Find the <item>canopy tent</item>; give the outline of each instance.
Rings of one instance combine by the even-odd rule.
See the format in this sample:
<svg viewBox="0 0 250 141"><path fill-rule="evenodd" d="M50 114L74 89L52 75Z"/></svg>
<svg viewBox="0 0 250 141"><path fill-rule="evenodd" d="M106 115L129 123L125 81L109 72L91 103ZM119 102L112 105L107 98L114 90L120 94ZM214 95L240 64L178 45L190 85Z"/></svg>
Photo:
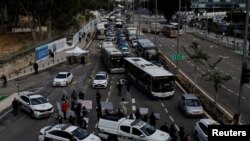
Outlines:
<svg viewBox="0 0 250 141"><path fill-rule="evenodd" d="M67 61L68 64L79 63L84 64L88 62L89 56L89 51L84 50L80 49L77 45L73 50L66 51Z"/></svg>
<svg viewBox="0 0 250 141"><path fill-rule="evenodd" d="M80 49L77 45L73 50L66 51L67 56L81 56L85 54L88 54L90 52L88 51Z"/></svg>

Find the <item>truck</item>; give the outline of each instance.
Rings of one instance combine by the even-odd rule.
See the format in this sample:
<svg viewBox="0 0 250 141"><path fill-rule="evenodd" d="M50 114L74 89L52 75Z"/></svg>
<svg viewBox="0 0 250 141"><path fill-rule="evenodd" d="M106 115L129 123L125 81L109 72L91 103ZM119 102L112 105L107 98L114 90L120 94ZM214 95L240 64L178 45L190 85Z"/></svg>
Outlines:
<svg viewBox="0 0 250 141"><path fill-rule="evenodd" d="M109 115L103 117L99 119L99 121L97 125L97 135L101 138L108 141L171 141L171 138L169 134L165 132L159 130L144 122L140 120L130 119L123 117L111 115Z"/></svg>
<svg viewBox="0 0 250 141"><path fill-rule="evenodd" d="M154 33L159 34L161 32L162 28L160 23L151 23L150 25L150 29L151 33Z"/></svg>

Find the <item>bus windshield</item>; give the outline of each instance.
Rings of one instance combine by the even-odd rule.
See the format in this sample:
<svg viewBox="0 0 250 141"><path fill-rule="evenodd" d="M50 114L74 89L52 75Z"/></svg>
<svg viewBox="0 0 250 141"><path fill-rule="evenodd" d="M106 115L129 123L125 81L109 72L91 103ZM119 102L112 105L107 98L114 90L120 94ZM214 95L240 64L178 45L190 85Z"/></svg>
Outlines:
<svg viewBox="0 0 250 141"><path fill-rule="evenodd" d="M119 68L124 67L124 61L122 56L112 56L111 59L111 68Z"/></svg>
<svg viewBox="0 0 250 141"><path fill-rule="evenodd" d="M152 83L152 91L155 92L166 92L173 91L174 89L174 76L164 76L162 77L155 77L151 80L153 80Z"/></svg>

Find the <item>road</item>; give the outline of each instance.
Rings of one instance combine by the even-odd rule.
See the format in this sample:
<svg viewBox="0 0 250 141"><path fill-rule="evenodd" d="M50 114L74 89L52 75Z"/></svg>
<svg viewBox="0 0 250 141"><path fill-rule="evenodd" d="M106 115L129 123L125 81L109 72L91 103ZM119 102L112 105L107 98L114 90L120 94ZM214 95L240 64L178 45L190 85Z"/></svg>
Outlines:
<svg viewBox="0 0 250 141"><path fill-rule="evenodd" d="M241 68L241 56L228 50L225 48L216 45L212 43L205 40L202 40L196 37L189 33L181 34L180 41L180 47L179 45L180 52L185 54L183 47L187 48L190 52L189 44L190 45L195 41L202 47L203 51L207 53L210 57L209 60L212 64L221 57L224 59L217 65L216 69L222 74L226 74L231 76L233 80L230 80L224 84L222 86L219 90L218 95L218 103L233 115L237 111L239 95L240 72ZM168 38L162 35L156 35L156 43L159 48L164 54L170 58L172 54L176 53L177 46L177 42L175 38ZM201 76L207 72L208 68L206 65L198 67L198 75L197 84L203 88L210 96L210 97L214 98L215 93L214 88L212 82L205 81ZM242 104L242 117L243 123L249 124L250 115L250 111L248 103L250 102L249 95L247 95L250 90L250 84L245 84L244 89ZM179 68L185 72L190 78L194 78L194 64L190 59L183 61L179 61ZM141 36L151 39L151 41L155 42L155 35L151 34L145 34ZM142 19L141 26L145 26L145 23L149 21L149 19ZM250 61L248 58L248 62Z"/></svg>
<svg viewBox="0 0 250 141"><path fill-rule="evenodd" d="M93 100L93 108L88 115L89 117L89 132L95 132L95 126L97 121L95 108L96 104L95 96L96 90L90 87L91 79L97 71L101 70L105 70L102 65L100 55L100 51L97 47L99 41L93 41L93 42L90 48L90 60L88 64L84 65L70 65L62 64L45 71L41 72L37 75L32 75L21 78L18 82L22 84L23 87L22 90L29 90L30 88L43 87L39 93L47 97L54 106L57 102L61 102L61 97L65 92L69 97L73 90L79 91L81 88L85 94L85 99L89 100ZM177 103L179 99L180 94L184 93L176 86L175 95L173 98L167 100L155 101L151 101L140 92L135 87L131 86L131 91L132 99L129 105L128 113L132 113L133 109L144 107L149 108L149 112L155 112L160 113L160 119L157 123L157 128L159 128L162 124L166 122L170 125L170 123L174 123L178 130L180 125L184 126L186 132L192 134L194 125L199 118L187 118L182 115L179 111L177 107ZM0 121L0 140L11 141L16 141L19 136L18 141L32 141L37 140L38 135L41 128L45 126L49 125L47 118L41 119L32 119L25 113L21 112L16 118L11 114L7 115L5 118ZM120 107L120 102L122 97L125 97L125 88L123 88L123 96L121 97L117 95L116 82L125 76L122 74L114 74L110 75L109 84L108 88L100 90L102 96L100 101L107 101L112 102L114 106L114 110ZM64 88L56 87L52 87L51 84L54 75L60 71L71 71L74 76L74 81ZM16 83L14 80L9 83Z"/></svg>

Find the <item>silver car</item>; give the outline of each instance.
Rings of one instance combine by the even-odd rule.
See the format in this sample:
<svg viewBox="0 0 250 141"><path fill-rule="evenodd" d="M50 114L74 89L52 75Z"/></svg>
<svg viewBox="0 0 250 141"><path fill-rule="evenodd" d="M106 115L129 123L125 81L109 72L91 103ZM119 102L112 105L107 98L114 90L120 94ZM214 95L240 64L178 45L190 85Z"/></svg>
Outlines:
<svg viewBox="0 0 250 141"><path fill-rule="evenodd" d="M204 114L204 110L202 106L200 101L199 101L198 97L197 97L193 94L182 94L179 101L179 109L183 112L185 116L203 116Z"/></svg>
<svg viewBox="0 0 250 141"><path fill-rule="evenodd" d="M200 141L208 141L208 126L211 125L219 125L219 123L212 119L204 118L205 119L201 119L197 122L196 123L194 129L194 134L196 138Z"/></svg>

